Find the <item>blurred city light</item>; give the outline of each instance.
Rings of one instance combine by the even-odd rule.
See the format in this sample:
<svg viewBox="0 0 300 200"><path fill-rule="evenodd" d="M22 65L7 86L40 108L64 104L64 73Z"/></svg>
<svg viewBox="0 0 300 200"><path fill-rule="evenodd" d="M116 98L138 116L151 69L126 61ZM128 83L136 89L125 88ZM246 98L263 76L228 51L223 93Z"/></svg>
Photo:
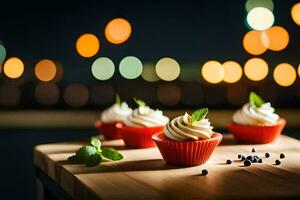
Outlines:
<svg viewBox="0 0 300 200"><path fill-rule="evenodd" d="M274 16L272 12L268 9L263 7L256 7L252 9L248 12L247 19L248 24L252 29L256 30L261 31L265 30L269 28L273 25L274 21Z"/></svg>
<svg viewBox="0 0 300 200"><path fill-rule="evenodd" d="M251 79L249 80L258 81L263 80L268 74L269 69L268 65L263 59L259 58L251 58L245 63L244 68L244 72L247 78Z"/></svg>
<svg viewBox="0 0 300 200"><path fill-rule="evenodd" d="M76 46L77 52L83 57L88 58L93 56L96 55L99 50L100 46L100 42L98 38L94 35L90 33L86 33L82 35L77 39Z"/></svg>
<svg viewBox="0 0 300 200"><path fill-rule="evenodd" d="M5 60L6 56L6 51L5 47L1 44L0 45L0 64ZM0 71L1 73L1 69Z"/></svg>
<svg viewBox="0 0 300 200"><path fill-rule="evenodd" d="M160 85L157 90L157 97L160 103L167 106L173 106L179 103L181 98L181 90L176 84L172 83L164 83Z"/></svg>
<svg viewBox="0 0 300 200"><path fill-rule="evenodd" d="M278 85L285 87L292 85L295 81L297 76L296 71L294 68L294 67L287 63L282 63L278 65L277 65L274 70L273 75L274 79Z"/></svg>
<svg viewBox="0 0 300 200"><path fill-rule="evenodd" d="M12 57L8 59L7 59L3 66L3 71L6 76L13 79L19 78L23 73L24 71L24 64L21 59L20 59L16 57Z"/></svg>
<svg viewBox="0 0 300 200"><path fill-rule="evenodd" d="M265 31L266 36L267 34L268 43L266 47L271 50L274 51L278 51L282 50L287 47L287 46L289 42L289 34L285 28L278 26L274 26Z"/></svg>
<svg viewBox="0 0 300 200"><path fill-rule="evenodd" d="M93 62L91 69L93 75L96 79L101 80L106 80L110 79L113 75L115 71L115 66L113 62L113 61L106 57L101 57L97 59Z"/></svg>
<svg viewBox="0 0 300 200"><path fill-rule="evenodd" d="M300 63L298 66L298 71L297 69L299 77L300 77Z"/></svg>
<svg viewBox="0 0 300 200"><path fill-rule="evenodd" d="M42 82L37 85L35 89L35 97L38 103L42 105L55 105L58 101L60 96L60 92L58 87L56 84L52 83L44 83Z"/></svg>
<svg viewBox="0 0 300 200"><path fill-rule="evenodd" d="M131 34L132 30L130 23L125 19L121 18L115 18L108 23L105 29L105 36L107 40L111 43L116 44L120 44L126 41L127 41Z"/></svg>
<svg viewBox="0 0 300 200"><path fill-rule="evenodd" d="M298 3L297 3L292 7L291 11L291 15L293 20L296 24L300 26L300 2Z"/></svg>
<svg viewBox="0 0 300 200"><path fill-rule="evenodd" d="M224 63L223 62L224 74L224 78L223 80L228 83L233 83L237 82L241 79L243 72L241 66L237 62L233 61L228 61Z"/></svg>
<svg viewBox="0 0 300 200"><path fill-rule="evenodd" d="M201 72L204 79L208 82L214 84L220 83L224 78L224 69L222 65L222 64L217 61L211 60L212 61L207 61L203 66Z"/></svg>
<svg viewBox="0 0 300 200"><path fill-rule="evenodd" d="M57 69L55 62L54 62L51 60L47 59L43 59L36 64L35 69L35 74L38 79L42 81L47 82L53 80L55 78Z"/></svg>
<svg viewBox="0 0 300 200"><path fill-rule="evenodd" d="M268 48L264 46L262 39L262 34L260 31L252 30L248 32L247 32L244 37L243 40L243 45L245 50L249 53L253 55L259 55L264 53L267 49Z"/></svg>
<svg viewBox="0 0 300 200"><path fill-rule="evenodd" d="M172 81L179 77L180 71L180 66L178 62L175 59L166 57L165 58L161 58L156 64L155 69L157 76L161 79L165 81Z"/></svg>
<svg viewBox="0 0 300 200"><path fill-rule="evenodd" d="M148 62L150 63L144 63L143 70L141 75L143 79L149 82L155 82L159 80L159 78L156 73L155 70L155 64Z"/></svg>
<svg viewBox="0 0 300 200"><path fill-rule="evenodd" d="M274 9L274 5L272 0L247 0L245 6L246 11L248 12L254 8L257 7L263 7L269 9L271 11L275 10Z"/></svg>
<svg viewBox="0 0 300 200"><path fill-rule="evenodd" d="M141 61L136 57L132 56L128 56L124 58L123 58L120 63L119 66L119 71L122 76L127 79L135 79L140 76L143 70L143 65Z"/></svg>
<svg viewBox="0 0 300 200"><path fill-rule="evenodd" d="M67 104L72 107L81 107L87 104L89 97L89 93L88 89L85 85L81 84L70 84L65 88L63 96L64 99Z"/></svg>

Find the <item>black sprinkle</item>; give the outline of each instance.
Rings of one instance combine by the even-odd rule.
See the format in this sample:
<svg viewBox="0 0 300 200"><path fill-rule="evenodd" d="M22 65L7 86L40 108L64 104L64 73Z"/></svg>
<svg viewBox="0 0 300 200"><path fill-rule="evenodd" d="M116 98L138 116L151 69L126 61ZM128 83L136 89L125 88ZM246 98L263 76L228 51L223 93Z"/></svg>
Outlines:
<svg viewBox="0 0 300 200"><path fill-rule="evenodd" d="M275 163L276 165L280 165L281 163L281 161L280 160L276 160Z"/></svg>
<svg viewBox="0 0 300 200"><path fill-rule="evenodd" d="M270 153L265 153L265 157L268 158L270 157Z"/></svg>
<svg viewBox="0 0 300 200"><path fill-rule="evenodd" d="M259 157L256 155L253 157L256 158L258 161Z"/></svg>
<svg viewBox="0 0 300 200"><path fill-rule="evenodd" d="M255 148L252 148L252 152L256 152Z"/></svg>
<svg viewBox="0 0 300 200"><path fill-rule="evenodd" d="M238 159L241 159L242 155L240 153L238 156Z"/></svg>
<svg viewBox="0 0 300 200"><path fill-rule="evenodd" d="M281 153L280 156L281 159L285 158L285 154Z"/></svg>
<svg viewBox="0 0 300 200"><path fill-rule="evenodd" d="M202 173L203 176L206 176L208 174L208 170L207 169L203 169L201 173Z"/></svg>
<svg viewBox="0 0 300 200"><path fill-rule="evenodd" d="M252 162L253 158L252 156L248 156L245 158Z"/></svg>
<svg viewBox="0 0 300 200"><path fill-rule="evenodd" d="M261 159L262 158L258 159L258 163L262 163L264 161Z"/></svg>
<svg viewBox="0 0 300 200"><path fill-rule="evenodd" d="M258 162L258 159L255 157L253 157L252 162L254 163Z"/></svg>
<svg viewBox="0 0 300 200"><path fill-rule="evenodd" d="M232 160L228 160L227 159L226 164L232 164Z"/></svg>
<svg viewBox="0 0 300 200"><path fill-rule="evenodd" d="M246 166L250 166L251 165L251 161L247 159L244 161L244 165Z"/></svg>
<svg viewBox="0 0 300 200"><path fill-rule="evenodd" d="M246 158L244 155L242 155L241 159L243 162Z"/></svg>

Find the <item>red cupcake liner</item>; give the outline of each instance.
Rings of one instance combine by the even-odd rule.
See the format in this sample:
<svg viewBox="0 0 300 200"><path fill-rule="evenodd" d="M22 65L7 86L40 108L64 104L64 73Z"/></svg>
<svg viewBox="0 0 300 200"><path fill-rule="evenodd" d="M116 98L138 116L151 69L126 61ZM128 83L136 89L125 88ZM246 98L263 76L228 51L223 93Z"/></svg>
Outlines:
<svg viewBox="0 0 300 200"><path fill-rule="evenodd" d="M258 126L244 125L240 125L233 122L228 123L228 128L231 134L232 133L233 134L236 140L243 143L260 144L270 143L276 140L281 133L286 123L286 119L280 118L278 122L274 125Z"/></svg>
<svg viewBox="0 0 300 200"><path fill-rule="evenodd" d="M122 139L122 136L117 129L116 126L118 122L109 123L105 123L99 120L97 120L94 125L95 125L95 129L96 127L99 131L101 133L105 136L105 139L110 140L118 139Z"/></svg>
<svg viewBox="0 0 300 200"><path fill-rule="evenodd" d="M122 124L117 124L117 128L121 134L124 141L126 145L127 146L135 148L148 148L156 146L152 139L152 135L156 133L164 131L163 130L163 126L151 127L144 127L140 128L128 127Z"/></svg>
<svg viewBox="0 0 300 200"><path fill-rule="evenodd" d="M194 141L174 141L169 139L162 133L156 133L152 138L155 142L160 151L160 152L166 163L173 165L186 166L194 166L204 164L210 157L215 149L221 141L223 137L220 133L213 133L210 139Z"/></svg>

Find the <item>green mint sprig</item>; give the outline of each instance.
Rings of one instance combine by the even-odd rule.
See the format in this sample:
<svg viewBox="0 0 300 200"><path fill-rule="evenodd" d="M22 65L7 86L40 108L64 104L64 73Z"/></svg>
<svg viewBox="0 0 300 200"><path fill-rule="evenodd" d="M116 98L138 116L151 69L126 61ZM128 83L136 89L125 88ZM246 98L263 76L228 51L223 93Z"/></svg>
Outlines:
<svg viewBox="0 0 300 200"><path fill-rule="evenodd" d="M204 119L208 112L208 108L203 108L199 109L195 111L192 113L190 123L192 124L197 121L199 121L203 119Z"/></svg>
<svg viewBox="0 0 300 200"><path fill-rule="evenodd" d="M102 160L104 158L115 161L117 160L121 160L124 158L123 157L118 151L113 148L102 148L101 143L102 142L95 137L91 137L90 145L84 146L77 150L76 153L68 158L68 161L75 164L84 164L88 167L90 167L98 165Z"/></svg>
<svg viewBox="0 0 300 200"><path fill-rule="evenodd" d="M141 106L146 106L147 104L143 101L134 97L134 100L136 104L140 107Z"/></svg>
<svg viewBox="0 0 300 200"><path fill-rule="evenodd" d="M116 94L115 101L117 105L121 106L122 103L120 98L119 94Z"/></svg>
<svg viewBox="0 0 300 200"><path fill-rule="evenodd" d="M264 104L265 104L264 100L255 93L253 92L251 92L249 96L249 100L250 104L255 106L256 107L260 107Z"/></svg>

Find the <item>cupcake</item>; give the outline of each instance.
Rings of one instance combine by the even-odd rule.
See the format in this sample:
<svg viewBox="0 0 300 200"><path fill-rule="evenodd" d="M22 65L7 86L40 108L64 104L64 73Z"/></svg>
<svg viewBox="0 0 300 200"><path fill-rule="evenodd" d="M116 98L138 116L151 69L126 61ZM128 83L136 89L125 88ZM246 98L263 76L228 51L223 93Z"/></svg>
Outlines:
<svg viewBox="0 0 300 200"><path fill-rule="evenodd" d="M269 102L265 103L263 99L253 92L251 92L249 98L249 102L245 104L242 108L236 111L233 116L232 122L229 123L228 127L229 131L233 134L237 141L245 143L253 143L260 144L273 142L280 134L286 123L285 119L281 118L276 114L274 109Z"/></svg>
<svg viewBox="0 0 300 200"><path fill-rule="evenodd" d="M155 142L160 151L161 155L168 164L184 166L191 166L200 165L204 163L209 159L212 154L214 150L222 140L222 135L213 131L213 128L207 118L205 118L208 112L208 108L203 108L194 112L191 116L187 112L182 116L177 117L170 121L165 127L163 132L155 134L152 138Z"/></svg>
<svg viewBox="0 0 300 200"><path fill-rule="evenodd" d="M121 102L119 95L116 96L116 101L112 106L105 110L101 113L100 120L95 121L95 127L100 130L101 133L103 133L106 139L120 139L122 138L120 133L118 132L116 127L117 123L122 123L126 120L127 116L131 114L132 113L132 109L128 106L126 102Z"/></svg>
<svg viewBox="0 0 300 200"><path fill-rule="evenodd" d="M124 120L124 124L117 124L117 128L121 134L126 146L137 148L146 148L155 146L155 144L152 140L152 135L158 132L162 132L165 125L169 122L169 118L163 115L163 112L157 109L155 110L146 105L146 103L141 100L134 99L138 106L131 114L127 116L126 120Z"/></svg>

